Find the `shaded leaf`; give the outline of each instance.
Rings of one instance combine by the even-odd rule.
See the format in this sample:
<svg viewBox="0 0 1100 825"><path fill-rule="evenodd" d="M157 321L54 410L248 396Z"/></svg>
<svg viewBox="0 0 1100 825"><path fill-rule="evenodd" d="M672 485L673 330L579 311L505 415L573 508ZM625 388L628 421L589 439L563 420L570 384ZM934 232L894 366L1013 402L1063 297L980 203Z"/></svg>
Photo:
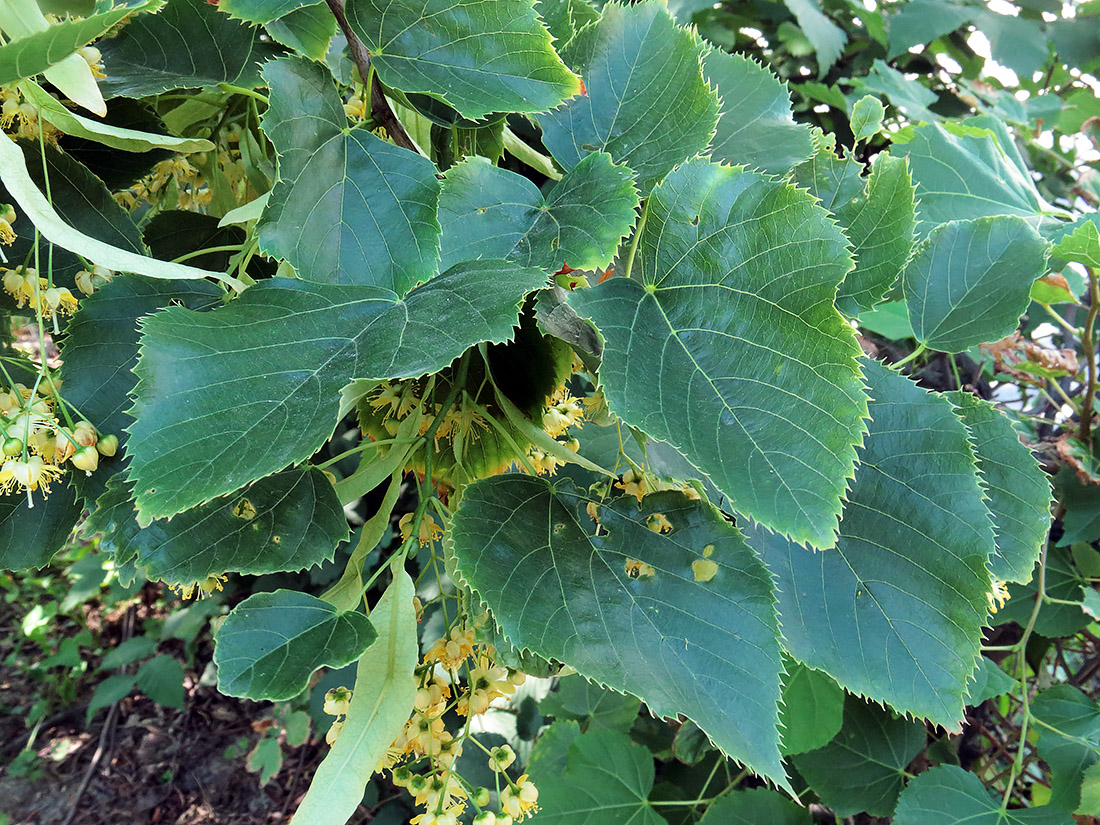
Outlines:
<svg viewBox="0 0 1100 825"><path fill-rule="evenodd" d="M706 503L672 492L647 495L641 505L631 496L599 504L565 480L555 484L540 478L506 474L469 485L452 523L451 537L458 575L489 607L507 638L516 646L568 664L588 679L640 697L657 715L684 715L697 723L726 754L782 785L786 784L778 752L779 661L770 579L737 531ZM673 526L669 534L654 533L647 524L655 513L662 513ZM700 576L698 564L708 563L712 577ZM587 509L590 502L598 516L600 532Z"/></svg>
<svg viewBox="0 0 1100 825"><path fill-rule="evenodd" d="M45 500L40 492L34 494L35 506L29 509L26 494L14 493L0 496L0 570L22 570L44 567L67 540L82 509L71 486L62 479Z"/></svg>
<svg viewBox="0 0 1100 825"><path fill-rule="evenodd" d="M568 70L551 46L551 37L536 14L534 0L467 0L459 5L447 0L349 0L346 13L351 27L371 52L371 61L383 83L403 91L427 93L452 106L466 118L477 119L494 112L538 112L548 110L581 90L579 79Z"/></svg>
<svg viewBox="0 0 1100 825"><path fill-rule="evenodd" d="M225 695L260 700L285 701L297 696L307 685L313 671L322 666L341 667L357 659L378 635L370 620L358 611L339 612L329 603L304 593L281 589L270 593L257 593L244 600L231 611L218 630L215 641L214 662L218 669L218 689Z"/></svg>
<svg viewBox="0 0 1100 825"><path fill-rule="evenodd" d="M178 88L199 88L224 83L249 87L259 81L259 65L282 52L281 47L261 40L262 31L231 19L203 0L171 0L159 14L139 17L128 25L117 36L98 43L107 77L99 83L105 96L143 97Z"/></svg>
<svg viewBox="0 0 1100 825"><path fill-rule="evenodd" d="M647 798L652 787L655 774L652 757L648 750L632 741L626 734L606 729L596 729L579 735L570 743L564 769L561 773L532 773L539 790L540 822L563 825L662 825L666 822L650 805Z"/></svg>
<svg viewBox="0 0 1100 825"><path fill-rule="evenodd" d="M844 704L844 716L842 729L829 744L820 749L792 757L796 768L822 800L838 817L847 817L862 812L885 817L891 816L905 782L905 769L926 744L926 733L923 723L898 718L888 711L849 695Z"/></svg>
<svg viewBox="0 0 1100 825"><path fill-rule="evenodd" d="M448 170L439 201L439 218L442 229L441 268L445 269L459 262L479 258L502 258L556 272L564 263L577 270L605 269L611 262L622 239L628 235L636 217L638 197L629 168L614 164L606 153L594 153L586 157L544 196L531 181L474 155Z"/></svg>
<svg viewBox="0 0 1100 825"><path fill-rule="evenodd" d="M990 583L985 564L995 545L966 430L946 400L920 388L906 378L872 361L863 362L870 395L870 428L863 445L835 549L817 554L755 528L745 535L776 577L781 625L786 648L794 658L832 675L844 688L953 729L962 718L967 683L977 663Z"/></svg>
<svg viewBox="0 0 1100 825"><path fill-rule="evenodd" d="M712 158L734 164L742 164L780 175L808 157L813 151L809 127L794 121L788 88L770 70L750 59L739 55L714 50L706 53L703 59L703 71L707 80L721 95L721 107L717 130L711 145Z"/></svg>
<svg viewBox="0 0 1100 825"><path fill-rule="evenodd" d="M802 753L824 747L840 731L843 717L845 697L843 689L827 674L807 667L800 663L788 660L785 664L786 674L783 679L780 719L782 730L781 750L785 755Z"/></svg>
<svg viewBox="0 0 1100 825"><path fill-rule="evenodd" d="M1083 782L1089 769L1100 762L1100 708L1095 701L1070 684L1059 684L1039 692L1032 701L1031 712L1038 723L1037 730L1039 737L1037 748L1038 755L1051 768L1052 778L1050 805L1081 814L1100 815L1098 810L1081 810Z"/></svg>
<svg viewBox="0 0 1100 825"><path fill-rule="evenodd" d="M968 701L969 705L976 706L989 699L998 697L1012 690L1018 682L1006 673L991 660L983 656L979 660L979 664L975 672L975 684L970 687Z"/></svg>
<svg viewBox="0 0 1100 825"><path fill-rule="evenodd" d="M332 79L324 68L303 58L290 57L266 65L263 75L271 87L271 105L263 117L263 127L279 153L279 178L258 226L259 245L265 253L288 260L305 279L319 282L382 286L403 295L419 282L429 280L437 270L440 229L435 215L440 188L432 162L379 138L364 128L348 130L346 116Z"/></svg>
<svg viewBox="0 0 1100 825"><path fill-rule="evenodd" d="M1054 602L1043 604L1034 623L1034 632L1042 636L1053 638L1070 635L1088 625L1092 620L1081 604L1087 583L1075 567L1068 547L1053 547L1048 549L1044 591L1046 595L1066 603ZM1022 627L1028 624L1035 605L1038 583L1033 574L1032 580L1026 584L1010 584L1008 590L1010 598L1007 604L997 611L996 618L998 623L1014 621Z"/></svg>
<svg viewBox="0 0 1100 825"><path fill-rule="evenodd" d="M912 780L901 794L892 825L942 825L946 822L965 822L969 825L1074 825L1074 819L1067 813L1047 806L1020 810L1001 810L1001 800L992 796L976 775L953 765L934 767Z"/></svg>
<svg viewBox="0 0 1100 825"><path fill-rule="evenodd" d="M266 477L231 496L219 498L143 528L137 524L128 486L115 477L86 530L105 533L103 541L121 559L134 558L150 577L181 585L229 572L259 574L300 570L332 560L338 542L348 539L347 521L330 482L319 469L292 469Z"/></svg>
<svg viewBox="0 0 1100 825"><path fill-rule="evenodd" d="M568 302L601 331L605 344L599 378L611 410L627 423L675 447L731 499L731 506L773 529L820 547L832 546L843 495L863 428L864 399L853 332L832 306L837 285L851 266L846 239L808 193L759 174L697 160L682 165L653 191L637 259L644 282L616 277L593 289L571 292Z"/></svg>
<svg viewBox="0 0 1100 825"><path fill-rule="evenodd" d="M575 674L560 680L556 690L547 695L540 703L540 711L545 715L563 719L586 720L588 728L608 728L628 733L640 710L640 701L635 697L604 689Z"/></svg>
<svg viewBox="0 0 1100 825"><path fill-rule="evenodd" d="M976 344L998 341L1015 331L1030 302L1031 284L1045 272L1047 244L1027 222L1019 217L1006 215L966 221L953 221L936 227L918 247L902 278L902 291L916 339L930 348L947 353L961 352Z"/></svg>
<svg viewBox="0 0 1100 825"><path fill-rule="evenodd" d="M848 39L846 32L823 13L818 0L784 0L785 4L795 17L800 27L816 53L818 65L818 76L822 77L840 56Z"/></svg>
<svg viewBox="0 0 1100 825"><path fill-rule="evenodd" d="M278 42L314 60L323 60L329 49L330 43L336 32L336 19L324 1L295 9L266 25L267 32Z"/></svg>
<svg viewBox="0 0 1100 825"><path fill-rule="evenodd" d="M1051 488L1049 479L1029 449L1022 444L1012 422L994 406L967 392L952 392L946 394L969 430L979 470L988 496L986 504L992 516L997 549L990 559L990 571L995 579L1023 583L1029 580L1050 527Z"/></svg>
<svg viewBox="0 0 1100 825"><path fill-rule="evenodd" d="M298 9L310 5L311 0L220 0L217 7L231 17L252 23L267 23L283 17Z"/></svg>
<svg viewBox="0 0 1100 825"><path fill-rule="evenodd" d="M566 170L573 169L588 152L603 151L635 171L643 195L675 165L705 149L714 133L719 109L718 97L705 80L700 67L701 43L696 35L677 26L662 3L652 0L627 6L612 3L605 6L600 21L581 30L563 51L564 60L584 78L587 93L538 118L543 130L543 142L556 161Z"/></svg>
<svg viewBox="0 0 1100 825"><path fill-rule="evenodd" d="M144 663L136 675L136 686L152 700L162 706L183 709L185 696L184 683L185 674L183 668L173 655L160 655Z"/></svg>
<svg viewBox="0 0 1100 825"><path fill-rule="evenodd" d="M725 794L709 805L699 825L777 825L810 825L813 821L809 811L777 792L763 787L740 791Z"/></svg>
<svg viewBox="0 0 1100 825"><path fill-rule="evenodd" d="M952 0L911 0L888 18L889 60L899 56L913 46L927 44L969 22L974 13L974 8Z"/></svg>
<svg viewBox="0 0 1100 825"><path fill-rule="evenodd" d="M141 358L134 372L139 376L128 448L140 520L169 516L309 457L332 435L338 418L340 389L354 378L381 380L420 376L441 370L474 343L510 340L523 296L544 283L545 273L498 261L484 261L456 267L399 300L394 293L374 287L323 285L278 278L256 284L228 306L208 314L172 307L147 319L143 325Z"/></svg>

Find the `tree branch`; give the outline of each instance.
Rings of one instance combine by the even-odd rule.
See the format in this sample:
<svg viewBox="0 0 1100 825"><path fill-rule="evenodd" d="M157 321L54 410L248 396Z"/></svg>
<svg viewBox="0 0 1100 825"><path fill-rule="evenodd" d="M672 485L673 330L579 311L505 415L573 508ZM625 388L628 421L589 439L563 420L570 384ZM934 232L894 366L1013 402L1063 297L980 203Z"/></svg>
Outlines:
<svg viewBox="0 0 1100 825"><path fill-rule="evenodd" d="M1090 266L1088 269L1090 304L1082 336L1082 347L1086 359L1087 381L1086 391L1081 410L1078 436L1084 442L1091 444L1091 430L1095 395L1097 388L1097 369L1095 345L1095 327L1097 315L1100 310L1100 286L1096 272Z"/></svg>
<svg viewBox="0 0 1100 825"><path fill-rule="evenodd" d="M370 71L370 56L365 46L348 24L345 12L345 0L325 0L348 43L349 52L363 83L370 83L371 105L371 115L376 125L384 128L395 144L415 152L420 152L390 107L376 74Z"/></svg>

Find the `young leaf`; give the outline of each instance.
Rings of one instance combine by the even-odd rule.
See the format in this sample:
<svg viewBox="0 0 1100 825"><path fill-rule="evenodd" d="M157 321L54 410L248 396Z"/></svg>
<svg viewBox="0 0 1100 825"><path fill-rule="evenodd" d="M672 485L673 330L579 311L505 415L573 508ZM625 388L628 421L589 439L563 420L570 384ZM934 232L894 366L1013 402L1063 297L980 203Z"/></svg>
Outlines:
<svg viewBox="0 0 1100 825"><path fill-rule="evenodd" d="M853 107L850 119L850 125L856 142L864 141L876 135L880 131L885 113L885 109L880 101L873 96L868 95L859 99Z"/></svg>
<svg viewBox="0 0 1100 825"><path fill-rule="evenodd" d="M843 727L831 742L820 749L793 757L795 767L821 799L841 819L864 811L874 816L889 817L893 811L905 782L905 769L924 747L927 739L923 723L898 718L888 711L849 695L845 701Z"/></svg>
<svg viewBox="0 0 1100 825"><path fill-rule="evenodd" d="M986 504L992 515L997 548L990 560L990 570L995 579L1023 583L1029 580L1050 526L1051 487L1049 479L1029 449L1022 444L1012 422L992 405L966 392L953 392L945 394L968 429L988 498Z"/></svg>
<svg viewBox="0 0 1100 825"><path fill-rule="evenodd" d="M675 447L731 499L731 507L796 540L824 548L833 545L843 492L852 473L866 409L853 332L832 306L835 289L851 265L846 239L808 193L762 175L695 159L676 169L651 195L637 262L645 282L616 277L593 289L572 291L569 303L597 326L606 341L599 378L611 410L627 423Z"/></svg>
<svg viewBox="0 0 1100 825"><path fill-rule="evenodd" d="M343 727L335 743L316 771L309 789L293 817L299 825L343 825L358 808L369 780L387 749L401 732L412 711L417 687L414 672L418 659L416 613L413 601L415 591L413 582L402 566L393 566L393 580L369 616L380 638L359 659L352 699Z"/></svg>
<svg viewBox="0 0 1100 825"><path fill-rule="evenodd" d="M1061 236L1051 250L1052 257L1063 260L1078 263L1088 267L1100 268L1100 230L1093 214L1093 220L1081 220L1072 231Z"/></svg>
<svg viewBox="0 0 1100 825"><path fill-rule="evenodd" d="M103 531L105 545L113 548L117 558L134 558L150 578L181 584L202 580L211 575L232 572L257 575L269 573L300 570L332 560L336 546L348 536L346 519L330 482L319 469L291 469L261 479L233 496L219 498L142 529L137 523L128 488L119 477L113 479L86 529L88 533Z"/></svg>
<svg viewBox="0 0 1100 825"><path fill-rule="evenodd" d="M174 89L204 87L224 83L249 87L259 80L259 65L283 52L282 48L261 38L262 30L234 21L203 0L171 0L159 14L140 17L129 24L115 37L99 42L107 77L99 83L106 97L121 96L139 98Z"/></svg>
<svg viewBox="0 0 1100 825"><path fill-rule="evenodd" d="M539 790L539 822L548 825L663 825L666 821L649 805L648 796L652 788L655 774L652 754L642 746L635 743L626 734L606 729L593 729L576 737L569 746L564 771L532 773Z"/></svg>
<svg viewBox="0 0 1100 825"><path fill-rule="evenodd" d="M931 769L912 780L901 794L892 825L941 825L948 822L964 822L968 825L1073 825L1074 819L1063 810L1049 806L1016 810L1002 810L1000 796L994 798L976 775L953 765L942 765Z"/></svg>
<svg viewBox="0 0 1100 825"><path fill-rule="evenodd" d="M721 95L721 107L717 130L711 145L712 158L734 164L742 164L775 174L783 174L793 166L809 157L813 150L809 126L794 122L789 91L784 83L765 67L746 57L712 49L703 57L703 71L707 80Z"/></svg>
<svg viewBox="0 0 1100 825"><path fill-rule="evenodd" d="M705 149L715 131L719 105L718 97L705 80L700 67L701 44L697 36L677 26L663 3L653 0L626 6L611 2L605 6L600 21L579 31L562 55L585 79L586 93L539 117L545 146L564 169L573 169L588 152L604 151L636 172L638 184L644 194L678 163Z"/></svg>
<svg viewBox="0 0 1100 825"><path fill-rule="evenodd" d="M230 305L209 314L173 307L144 321L141 356L134 373L139 377L128 446L139 521L170 516L311 456L332 434L337 423L340 389L354 378L381 380L422 376L440 370L477 342L510 340L523 297L546 282L544 272L490 259L456 267L400 299L392 292L374 287L325 285L278 278L257 283Z"/></svg>
<svg viewBox="0 0 1100 825"><path fill-rule="evenodd" d="M129 5L81 18L63 20L40 31L13 39L0 47L0 85L36 75L62 62L79 49L97 39L126 17L144 11L152 11L164 5L164 0L147 0L136 5Z"/></svg>
<svg viewBox="0 0 1100 825"><path fill-rule="evenodd" d="M606 728L628 733L636 719L640 708L640 701L635 697L604 689L577 675L560 679L557 689L548 695L540 702L539 708L542 715L565 719L587 720L586 728Z"/></svg>
<svg viewBox="0 0 1100 825"><path fill-rule="evenodd" d="M258 226L260 245L267 254L287 259L305 280L384 287L402 295L437 272L440 228L435 215L440 188L432 162L375 136L363 128L349 130L342 104L330 75L323 67L303 58L287 57L265 65L264 76L271 87L271 104L263 117L263 128L279 153L279 178Z"/></svg>
<svg viewBox="0 0 1100 825"><path fill-rule="evenodd" d="M936 227L918 247L902 278L902 289L910 321L918 341L935 350L951 353L960 352L981 343L997 341L1016 330L1020 317L1029 306L1031 284L1044 273L1048 245L1028 223L1020 217L1004 215L967 221L953 221Z"/></svg>
<svg viewBox="0 0 1100 825"><path fill-rule="evenodd" d="M304 593L281 589L270 593L257 593L246 599L230 612L219 629L215 641L214 662L218 669L218 688L225 695L260 700L286 701L296 696L307 686L313 671L322 666L341 667L358 658L378 636L371 621L358 611L339 612L329 603Z"/></svg>
<svg viewBox="0 0 1100 825"><path fill-rule="evenodd" d="M823 747L840 731L844 709L844 692L831 677L821 671L813 670L798 662L786 660L781 702L780 721L783 732L781 750L784 755L802 753Z"/></svg>
<svg viewBox="0 0 1100 825"><path fill-rule="evenodd" d="M967 683L977 663L990 585L986 565L995 543L966 430L947 401L875 362L863 362L870 396L870 430L865 440L835 549L816 554L757 528L745 533L776 578L782 631L789 654L811 667L824 670L849 690L953 729L962 718Z"/></svg>
<svg viewBox="0 0 1100 825"><path fill-rule="evenodd" d="M382 83L405 92L423 92L444 101L468 119L478 119L494 112L534 113L547 110L581 91L580 79L570 72L551 46L551 37L536 13L533 0L467 0L459 5L448 0L348 0L347 21L371 53L371 61Z"/></svg>
<svg viewBox="0 0 1100 825"><path fill-rule="evenodd" d="M777 731L780 666L770 579L737 531L706 503L672 492L647 495L641 504L629 496L601 504L565 481L554 484L541 478L507 475L486 479L467 487L450 533L458 576L488 605L506 637L516 646L568 664L588 679L640 697L658 715L682 714L695 722L730 756L785 788L786 780L780 762ZM654 532L649 525L661 526L660 513L671 523L671 533Z"/></svg>
<svg viewBox="0 0 1100 825"><path fill-rule="evenodd" d="M439 219L442 226L442 270L465 260L488 257L510 259L522 265L557 271L565 264L575 270L605 269L611 262L621 241L628 235L636 217L639 196L633 184L633 173L624 166L614 164L606 153L594 153L587 156L545 196L528 179L473 156L448 170L439 201Z"/></svg>

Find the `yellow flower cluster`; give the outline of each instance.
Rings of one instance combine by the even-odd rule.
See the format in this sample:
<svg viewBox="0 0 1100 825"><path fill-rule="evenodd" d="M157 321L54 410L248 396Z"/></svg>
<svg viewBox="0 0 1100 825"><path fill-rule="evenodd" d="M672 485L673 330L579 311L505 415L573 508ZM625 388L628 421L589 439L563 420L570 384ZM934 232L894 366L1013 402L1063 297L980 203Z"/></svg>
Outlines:
<svg viewBox="0 0 1100 825"><path fill-rule="evenodd" d="M101 437L90 422L80 421L71 426L62 426L57 417L54 401L17 382L9 389L0 388L0 433L3 437L4 462L0 467L0 493L9 494L18 489L26 493L29 506L33 507L32 491L39 491L48 496L50 485L62 476L66 462L72 467L89 475L98 468L100 456L113 456L117 452L118 438L112 435Z"/></svg>
<svg viewBox="0 0 1100 825"><path fill-rule="evenodd" d="M12 226L17 218L16 212L13 206L9 204L0 204L0 244L10 245L15 241L17 236Z"/></svg>
<svg viewBox="0 0 1100 825"><path fill-rule="evenodd" d="M336 717L332 723L326 735L326 741L331 747L335 742L345 723L353 691L341 686L330 690L324 696L323 713Z"/></svg>
<svg viewBox="0 0 1100 825"><path fill-rule="evenodd" d="M1010 595L1007 586L1005 582L994 578L991 583L991 590L987 595L987 599L991 615L994 614L1008 602Z"/></svg>
<svg viewBox="0 0 1100 825"><path fill-rule="evenodd" d="M439 540L443 537L445 530L437 524L431 514L425 513L422 517L418 530L418 539L421 546L426 547ZM404 515L399 522L400 535L403 541L407 541L411 535L414 513L410 512Z"/></svg>
<svg viewBox="0 0 1100 825"><path fill-rule="evenodd" d="M142 201L156 206L161 198L170 193L174 193L179 209L200 211L211 202L213 192L198 169L184 155L177 155L172 158L157 163L148 175L129 189L116 193L115 200L127 210L133 210ZM201 164L206 158L199 154L194 159Z"/></svg>
<svg viewBox="0 0 1100 825"><path fill-rule="evenodd" d="M698 501L701 497L697 490L686 482L666 481L649 472L628 468L623 474L621 480L617 481L614 486L622 490L625 494L635 496L640 503L645 495L654 492L673 490L680 491L686 498ZM658 532L667 532L671 527L666 520L650 524L650 529L654 529Z"/></svg>
<svg viewBox="0 0 1100 825"><path fill-rule="evenodd" d="M4 290L14 297L18 308L30 305L44 318L48 319L57 316L71 315L78 307L78 302L69 289L50 285L48 280L39 276L34 268L21 266L14 270L0 269L3 274L2 282Z"/></svg>
<svg viewBox="0 0 1100 825"><path fill-rule="evenodd" d="M411 825L455 825L470 803L478 813L475 822L493 825L511 825L535 811L538 793L526 776L513 783L504 772L516 758L514 753L507 745L489 751L489 765L507 785L499 794L500 813L483 810L491 798L487 789L474 790L454 769L455 760L461 755L469 728L457 738L445 727L444 714L452 710L464 716L484 714L495 699L512 695L526 676L495 665L495 649L477 641L476 627L460 623L428 647L424 657L412 715L377 767L378 771L391 770L394 783L409 790L415 801L424 811L411 819ZM460 682L460 671L465 668L465 685ZM428 767L422 770L418 766L425 761Z"/></svg>
<svg viewBox="0 0 1100 825"><path fill-rule="evenodd" d="M392 436L397 433L398 421L405 418L414 411L422 408L425 414L420 424L419 434L424 435L432 426L440 413L439 405L423 402L416 382L388 381L378 385L367 398L368 404L384 416L383 426ZM459 404L447 410L434 434L435 443L444 438L452 442L471 443L477 440L481 431L488 429L488 424L483 415L463 397Z"/></svg>
<svg viewBox="0 0 1100 825"><path fill-rule="evenodd" d="M0 87L0 128L13 137L37 141L41 131L44 138L54 144L60 131L40 119L38 108L28 101L24 100L19 91L13 87Z"/></svg>
<svg viewBox="0 0 1100 825"><path fill-rule="evenodd" d="M187 583L172 583L168 585L169 590L179 594L182 600L187 600L197 593L197 598L201 600L223 589L223 583L227 578L223 575L213 574L200 581L194 581Z"/></svg>
<svg viewBox="0 0 1100 825"><path fill-rule="evenodd" d="M570 395L563 384L547 399L541 422L545 433L560 441L565 448L576 453L580 447L578 439L569 435L570 428L582 429L585 419L586 413L583 401ZM558 467L564 466L564 460L548 453L536 446L530 445L524 453L529 465L534 468L538 475L555 475ZM521 469L527 471L527 467L522 465Z"/></svg>

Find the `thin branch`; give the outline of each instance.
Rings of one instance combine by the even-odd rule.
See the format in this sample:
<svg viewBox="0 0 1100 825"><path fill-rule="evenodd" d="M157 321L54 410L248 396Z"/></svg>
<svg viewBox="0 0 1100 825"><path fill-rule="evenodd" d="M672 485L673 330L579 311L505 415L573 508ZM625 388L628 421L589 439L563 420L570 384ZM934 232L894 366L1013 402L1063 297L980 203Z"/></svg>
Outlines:
<svg viewBox="0 0 1100 825"><path fill-rule="evenodd" d="M376 74L370 71L370 56L365 46L350 27L346 17L344 0L325 0L347 41L351 58L358 70L362 82L371 84L371 115L376 125L383 127L396 145L419 153L419 149L409 136L389 105Z"/></svg>
<svg viewBox="0 0 1100 825"><path fill-rule="evenodd" d="M1090 304L1082 336L1082 346L1086 360L1087 376L1087 386L1081 409L1079 433L1079 438L1086 443L1090 442L1094 402L1097 386L1097 374L1095 328L1097 314L1100 309L1100 286L1096 272L1092 268L1088 268Z"/></svg>

